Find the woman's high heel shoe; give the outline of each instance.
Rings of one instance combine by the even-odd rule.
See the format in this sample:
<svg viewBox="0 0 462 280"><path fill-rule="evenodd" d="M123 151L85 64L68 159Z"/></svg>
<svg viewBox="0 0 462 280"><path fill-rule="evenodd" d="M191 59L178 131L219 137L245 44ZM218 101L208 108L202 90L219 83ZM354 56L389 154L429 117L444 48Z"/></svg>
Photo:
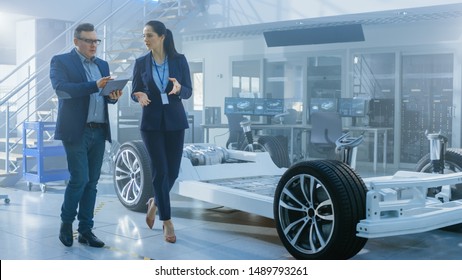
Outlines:
<svg viewBox="0 0 462 280"><path fill-rule="evenodd" d="M147 203L146 203L148 207L146 217L146 223L150 229L152 229L154 225L155 218L156 212L156 208L157 208L154 201L154 198L150 198Z"/></svg>
<svg viewBox="0 0 462 280"><path fill-rule="evenodd" d="M171 243L175 243L176 241L176 236L173 232L173 235L169 235L167 234L165 225L163 225L163 230L165 241ZM174 231L173 228L173 224L172 227L172 232Z"/></svg>

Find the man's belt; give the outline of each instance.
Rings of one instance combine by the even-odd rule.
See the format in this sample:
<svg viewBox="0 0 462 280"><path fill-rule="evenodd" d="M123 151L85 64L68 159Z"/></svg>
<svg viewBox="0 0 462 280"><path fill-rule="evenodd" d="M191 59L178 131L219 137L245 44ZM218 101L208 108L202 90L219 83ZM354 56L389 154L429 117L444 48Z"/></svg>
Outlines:
<svg viewBox="0 0 462 280"><path fill-rule="evenodd" d="M104 123L98 123L94 122L90 122L86 124L86 126L93 129L102 128L106 128L106 125L108 124Z"/></svg>

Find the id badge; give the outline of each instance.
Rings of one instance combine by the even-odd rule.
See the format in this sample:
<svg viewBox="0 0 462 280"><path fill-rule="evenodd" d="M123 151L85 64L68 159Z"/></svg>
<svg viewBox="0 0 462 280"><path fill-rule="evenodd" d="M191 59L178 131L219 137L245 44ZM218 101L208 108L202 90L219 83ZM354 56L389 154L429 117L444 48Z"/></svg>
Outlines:
<svg viewBox="0 0 462 280"><path fill-rule="evenodd" d="M164 105L169 104L169 102L168 97L166 93L161 93L162 104Z"/></svg>

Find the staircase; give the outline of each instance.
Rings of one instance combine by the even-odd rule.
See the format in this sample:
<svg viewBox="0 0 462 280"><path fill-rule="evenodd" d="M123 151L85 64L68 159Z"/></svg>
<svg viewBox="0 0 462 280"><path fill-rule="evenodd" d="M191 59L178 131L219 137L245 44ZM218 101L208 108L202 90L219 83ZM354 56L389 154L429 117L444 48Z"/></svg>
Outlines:
<svg viewBox="0 0 462 280"><path fill-rule="evenodd" d="M373 98L380 94L382 89L379 82L377 81L375 73L372 70L366 59L362 55L355 57L355 63L354 61L353 73L354 77L353 88L354 97Z"/></svg>
<svg viewBox="0 0 462 280"><path fill-rule="evenodd" d="M23 139L35 139L29 135L22 135L22 124L26 121L56 121L57 98L51 86L49 78L49 61L54 54L69 52L73 47L72 41L74 28L81 22L92 22L98 30L98 35L103 41L99 48L99 56L109 62L112 76L119 79L131 77L134 60L146 52L142 37L142 30L145 22L155 19L163 21L175 34L175 28L179 22L183 22L193 15L196 9L192 0L174 1L170 0L148 1L138 1L128 0L116 7L112 7L113 1L107 0L102 2L88 11L78 21L65 23L65 30L30 57L20 64L11 73L0 79L0 135L0 186L12 186L22 178L22 151ZM12 87L3 86L14 83ZM58 45L63 47L56 50Z"/></svg>

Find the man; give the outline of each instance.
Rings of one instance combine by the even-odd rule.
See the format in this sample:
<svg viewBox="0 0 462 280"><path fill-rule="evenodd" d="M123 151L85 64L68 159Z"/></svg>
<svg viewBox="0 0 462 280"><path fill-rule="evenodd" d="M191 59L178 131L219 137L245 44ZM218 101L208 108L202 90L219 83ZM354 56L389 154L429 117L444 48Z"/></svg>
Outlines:
<svg viewBox="0 0 462 280"><path fill-rule="evenodd" d="M82 23L75 28L73 41L76 48L69 53L54 56L51 61L50 68L50 79L59 101L58 114L55 135L55 139L61 139L66 152L68 168L70 175L70 179L66 188L61 209L61 224L59 236L60 241L66 246L73 246L73 233L72 224L76 216L79 221L78 226L78 242L94 247L102 247L106 244L93 234L93 214L95 206L98 180L99 180L105 147L105 141L111 141L107 103L115 103L122 94L121 90L114 91L108 96L100 96L99 92L110 79L109 66L107 62L96 57L97 46L100 42L93 25L88 23Z"/></svg>

